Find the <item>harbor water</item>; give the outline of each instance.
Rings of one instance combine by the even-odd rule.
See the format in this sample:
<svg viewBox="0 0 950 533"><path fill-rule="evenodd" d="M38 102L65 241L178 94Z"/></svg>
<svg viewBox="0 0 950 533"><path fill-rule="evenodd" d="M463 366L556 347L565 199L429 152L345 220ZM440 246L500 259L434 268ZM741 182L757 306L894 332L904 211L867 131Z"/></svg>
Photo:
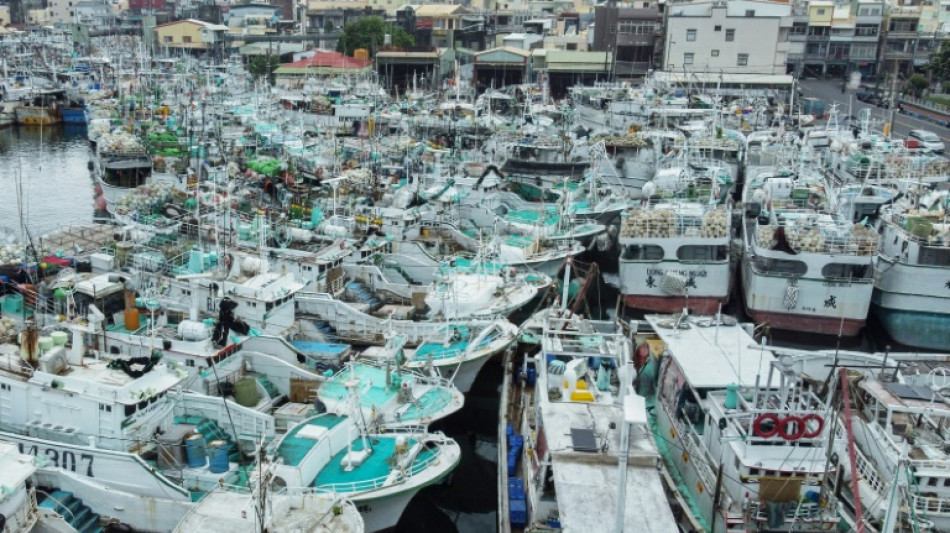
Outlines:
<svg viewBox="0 0 950 533"><path fill-rule="evenodd" d="M92 155L84 127L57 127L24 127L0 129L0 186L3 190L3 200L0 204L0 233L13 232L17 239L21 239L21 221L32 237L36 238L67 225L86 224L93 220L93 185L87 165Z"/></svg>

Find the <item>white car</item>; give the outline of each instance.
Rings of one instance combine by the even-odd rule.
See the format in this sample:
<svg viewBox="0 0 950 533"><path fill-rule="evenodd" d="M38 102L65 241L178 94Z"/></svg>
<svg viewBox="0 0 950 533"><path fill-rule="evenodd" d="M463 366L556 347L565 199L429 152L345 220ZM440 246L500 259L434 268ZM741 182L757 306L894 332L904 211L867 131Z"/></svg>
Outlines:
<svg viewBox="0 0 950 533"><path fill-rule="evenodd" d="M931 131L921 130L912 130L908 135L908 139L917 141L922 146L931 150L936 153L944 154L945 146L941 138Z"/></svg>

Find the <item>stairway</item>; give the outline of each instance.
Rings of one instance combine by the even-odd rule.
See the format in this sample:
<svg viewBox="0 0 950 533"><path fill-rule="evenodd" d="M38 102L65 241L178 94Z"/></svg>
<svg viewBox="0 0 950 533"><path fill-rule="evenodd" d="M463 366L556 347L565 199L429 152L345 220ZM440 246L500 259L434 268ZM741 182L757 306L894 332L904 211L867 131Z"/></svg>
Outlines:
<svg viewBox="0 0 950 533"><path fill-rule="evenodd" d="M324 320L315 320L314 324L318 331L323 334L326 339L332 341L334 338L335 332L328 322Z"/></svg>
<svg viewBox="0 0 950 533"><path fill-rule="evenodd" d="M58 490L40 493L41 500L38 505L39 507L53 510L59 514L74 528L80 533L102 533L103 527L99 524L101 516L92 512L89 507L85 505L81 499L77 498L70 492Z"/></svg>
<svg viewBox="0 0 950 533"><path fill-rule="evenodd" d="M255 375L256 378L259 384L265 389L269 396L272 400L281 397L281 393L277 390L276 386L272 383L266 375Z"/></svg>

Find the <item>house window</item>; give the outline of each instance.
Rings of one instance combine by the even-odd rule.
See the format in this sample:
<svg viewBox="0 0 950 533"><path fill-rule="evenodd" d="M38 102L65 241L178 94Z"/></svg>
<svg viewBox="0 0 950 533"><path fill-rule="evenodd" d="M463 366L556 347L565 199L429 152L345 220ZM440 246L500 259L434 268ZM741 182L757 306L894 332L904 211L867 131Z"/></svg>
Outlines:
<svg viewBox="0 0 950 533"><path fill-rule="evenodd" d="M816 14L820 16L821 15L825 15L825 10L824 8L820 8L816 10Z"/></svg>
<svg viewBox="0 0 950 533"><path fill-rule="evenodd" d="M715 26L714 27L714 31L718 32L722 30L722 26L721 25L717 25Z"/></svg>
<svg viewBox="0 0 950 533"><path fill-rule="evenodd" d="M749 55L747 54L738 54L737 63L738 66L746 66L748 65L748 61Z"/></svg>
<svg viewBox="0 0 950 533"><path fill-rule="evenodd" d="M730 42L734 41L735 39L735 30L733 29L727 29L726 32L725 41Z"/></svg>
<svg viewBox="0 0 950 533"><path fill-rule="evenodd" d="M183 36L183 42L186 43L191 43L192 41L192 40L191 36Z"/></svg>
<svg viewBox="0 0 950 533"><path fill-rule="evenodd" d="M792 26L790 30L790 35L805 35L807 32L807 23L795 22Z"/></svg>
<svg viewBox="0 0 950 533"><path fill-rule="evenodd" d="M861 37L873 37L877 36L878 32L878 26L871 24L864 25L858 24L860 25L856 25L855 31L855 35Z"/></svg>
<svg viewBox="0 0 950 533"><path fill-rule="evenodd" d="M719 50L717 49L712 49L711 52L711 57L718 57L719 55Z"/></svg>
<svg viewBox="0 0 950 533"><path fill-rule="evenodd" d="M170 36L164 36L163 38L163 42L166 43L171 43L172 41L172 37Z"/></svg>
<svg viewBox="0 0 950 533"><path fill-rule="evenodd" d="M745 10L745 17L754 17L755 15L755 10Z"/></svg>
<svg viewBox="0 0 950 533"><path fill-rule="evenodd" d="M694 53L684 53L684 65L692 65L693 63L694 57Z"/></svg>
<svg viewBox="0 0 950 533"><path fill-rule="evenodd" d="M688 29L686 33L686 40L690 42L695 41L696 39L696 30L694 29Z"/></svg>

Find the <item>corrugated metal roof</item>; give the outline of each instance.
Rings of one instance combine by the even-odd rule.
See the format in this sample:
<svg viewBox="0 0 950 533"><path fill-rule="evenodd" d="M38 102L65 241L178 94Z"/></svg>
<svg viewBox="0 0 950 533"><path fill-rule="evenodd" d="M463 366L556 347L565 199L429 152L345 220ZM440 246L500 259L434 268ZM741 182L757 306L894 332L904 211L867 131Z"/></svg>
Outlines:
<svg viewBox="0 0 950 533"><path fill-rule="evenodd" d="M418 6L415 10L416 17L435 17L453 15L470 14L470 11L459 5L443 4L425 4Z"/></svg>
<svg viewBox="0 0 950 533"><path fill-rule="evenodd" d="M278 74L284 69L305 69L316 67L343 69L362 69L371 65L371 61L352 58L338 52L324 51L318 51L311 57L283 65L277 69Z"/></svg>

